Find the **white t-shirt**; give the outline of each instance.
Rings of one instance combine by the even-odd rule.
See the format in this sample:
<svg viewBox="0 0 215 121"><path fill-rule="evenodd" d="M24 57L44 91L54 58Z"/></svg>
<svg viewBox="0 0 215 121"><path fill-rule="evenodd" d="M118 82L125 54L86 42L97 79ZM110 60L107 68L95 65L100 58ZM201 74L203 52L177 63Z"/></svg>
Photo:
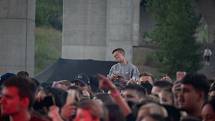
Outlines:
<svg viewBox="0 0 215 121"><path fill-rule="evenodd" d="M116 63L118 64L113 65L110 70L108 76L108 77L112 77L113 74L121 76L126 80L131 80L129 79L137 80L139 79L139 75L140 73L137 67L134 65L130 63L126 64L120 63Z"/></svg>

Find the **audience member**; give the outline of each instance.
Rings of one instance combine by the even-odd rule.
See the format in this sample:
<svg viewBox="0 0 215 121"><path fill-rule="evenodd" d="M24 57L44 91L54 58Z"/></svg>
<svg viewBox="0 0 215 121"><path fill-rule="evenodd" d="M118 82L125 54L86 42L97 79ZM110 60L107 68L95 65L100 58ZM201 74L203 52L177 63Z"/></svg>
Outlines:
<svg viewBox="0 0 215 121"><path fill-rule="evenodd" d="M19 71L16 75L19 77L25 78L29 78L29 73L25 71Z"/></svg>
<svg viewBox="0 0 215 121"><path fill-rule="evenodd" d="M126 101L130 101L136 103L140 102L144 98L146 94L146 90L142 87L140 85L134 84L130 84L128 85L121 91L122 95Z"/></svg>
<svg viewBox="0 0 215 121"><path fill-rule="evenodd" d="M173 85L171 82L163 80L159 80L161 81L156 81L153 86L152 91L151 93L156 96L158 97L158 96L162 89L171 89Z"/></svg>
<svg viewBox="0 0 215 121"><path fill-rule="evenodd" d="M107 121L104 110L102 106L98 101L94 100L84 100L80 102L77 106L77 111L76 116L74 120L75 121Z"/></svg>
<svg viewBox="0 0 215 121"><path fill-rule="evenodd" d="M4 81L2 91L2 113L3 115L7 115L11 117L12 121L43 121L45 120L40 117L33 116L30 110L32 106L34 99L34 92L30 89L31 85L29 80L28 79L15 76L14 77L7 79L9 80Z"/></svg>
<svg viewBox="0 0 215 121"><path fill-rule="evenodd" d="M71 82L67 80L63 80L51 83L42 83L30 77L28 73L24 71L17 72L17 75L9 73L2 75L0 82L2 86L0 98L0 121L201 121L215 121L215 114L214 101L215 103L214 92L214 82L210 83L210 91L209 88L209 83L205 75L194 73L186 73L183 71L176 72L176 81L168 80L167 76L161 80L156 81L150 73L143 73L137 76L139 72L137 68L126 61L124 49L118 48L113 50L113 54L118 63L110 70L108 77L98 74L97 79L97 85L98 89L92 91L91 89L94 82L87 75L82 73L77 75ZM125 80L123 83L119 80ZM138 81L137 78L141 78Z"/></svg>
<svg viewBox="0 0 215 121"><path fill-rule="evenodd" d="M108 76L110 79L115 81L116 80L125 80L127 83L127 81L132 80L137 81L139 78L139 73L140 75L138 68L134 65L128 62L126 58L125 57L125 53L124 49L121 48L117 48L113 50L112 53L114 57L117 62L117 64L113 65L110 70Z"/></svg>
<svg viewBox="0 0 215 121"><path fill-rule="evenodd" d="M204 104L201 112L202 117L202 121L215 121L215 98L213 98L211 99Z"/></svg>
<svg viewBox="0 0 215 121"><path fill-rule="evenodd" d="M142 72L139 76L139 82L138 80L139 84L147 83L148 81L152 86L154 82L154 78L152 74L145 72L143 74Z"/></svg>
<svg viewBox="0 0 215 121"><path fill-rule="evenodd" d="M209 84L207 79L205 75L201 74L196 74L196 73L194 74L188 74L182 79L181 84L181 92L179 98L179 108L184 109L188 114L188 115L196 117L201 118L201 109L204 103L207 99L209 88Z"/></svg>

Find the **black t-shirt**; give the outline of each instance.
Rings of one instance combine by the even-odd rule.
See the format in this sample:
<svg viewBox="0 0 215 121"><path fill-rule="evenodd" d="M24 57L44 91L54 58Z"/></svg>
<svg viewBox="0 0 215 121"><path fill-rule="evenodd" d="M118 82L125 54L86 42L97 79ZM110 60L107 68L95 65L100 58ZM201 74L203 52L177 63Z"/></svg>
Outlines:
<svg viewBox="0 0 215 121"><path fill-rule="evenodd" d="M132 113L127 116L126 117L126 121L135 121L136 119L136 118Z"/></svg>
<svg viewBox="0 0 215 121"><path fill-rule="evenodd" d="M0 116L0 121L10 121L9 116Z"/></svg>

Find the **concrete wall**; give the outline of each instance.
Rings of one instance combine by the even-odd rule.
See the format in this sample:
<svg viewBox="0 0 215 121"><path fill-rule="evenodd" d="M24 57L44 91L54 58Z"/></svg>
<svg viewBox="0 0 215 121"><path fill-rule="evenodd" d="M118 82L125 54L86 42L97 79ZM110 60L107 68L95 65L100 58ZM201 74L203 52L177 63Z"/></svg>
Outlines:
<svg viewBox="0 0 215 121"><path fill-rule="evenodd" d="M106 43L107 41L106 56L106 60L111 60L112 56L111 52L112 52L113 49L120 47L125 49L127 58L130 60L131 60L132 54L132 28L131 30L132 26L132 0L107 0L107 36Z"/></svg>
<svg viewBox="0 0 215 121"><path fill-rule="evenodd" d="M139 0L64 0L63 31L62 58L77 59L85 59L108 60L114 60L111 53L114 48L123 47L126 51L128 60L132 61L132 47L139 39Z"/></svg>
<svg viewBox="0 0 215 121"><path fill-rule="evenodd" d="M33 74L34 68L34 41L35 11L35 0L0 0L0 49L1 47L0 56L0 73L11 72L12 72L16 73L17 71L24 70L28 71L31 74Z"/></svg>
<svg viewBox="0 0 215 121"><path fill-rule="evenodd" d="M91 59L102 60L105 58L106 36L106 0L66 0L64 1L63 28L63 33L62 54L62 58L75 59Z"/></svg>

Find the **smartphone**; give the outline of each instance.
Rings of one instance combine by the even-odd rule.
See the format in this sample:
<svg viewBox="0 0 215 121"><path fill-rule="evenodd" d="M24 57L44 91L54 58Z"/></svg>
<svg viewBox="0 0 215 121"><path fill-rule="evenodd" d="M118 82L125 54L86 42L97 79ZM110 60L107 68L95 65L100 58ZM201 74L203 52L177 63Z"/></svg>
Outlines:
<svg viewBox="0 0 215 121"><path fill-rule="evenodd" d="M54 96L46 96L43 101L43 106L49 108L51 106L56 105Z"/></svg>
<svg viewBox="0 0 215 121"><path fill-rule="evenodd" d="M54 96L46 96L43 100L39 102L37 100L34 104L33 107L35 110L45 112L43 111L48 112L49 107L54 106L52 105L56 105L55 99Z"/></svg>

